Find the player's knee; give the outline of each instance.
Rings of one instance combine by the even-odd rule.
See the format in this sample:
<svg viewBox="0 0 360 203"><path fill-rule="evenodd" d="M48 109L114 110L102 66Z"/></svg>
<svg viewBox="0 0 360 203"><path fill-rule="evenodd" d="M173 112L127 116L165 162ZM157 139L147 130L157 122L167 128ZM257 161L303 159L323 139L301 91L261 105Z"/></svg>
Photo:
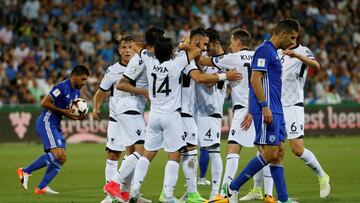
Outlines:
<svg viewBox="0 0 360 203"><path fill-rule="evenodd" d="M55 156L56 161L60 163L62 165L66 162L67 158L66 155L57 155L59 156Z"/></svg>
<svg viewBox="0 0 360 203"><path fill-rule="evenodd" d="M291 148L294 155L298 156L296 157L301 157L304 151L305 150L300 147L296 146L292 146L292 148Z"/></svg>
<svg viewBox="0 0 360 203"><path fill-rule="evenodd" d="M120 158L121 153L119 152L112 151L108 151L107 158L107 159L111 160L116 161Z"/></svg>

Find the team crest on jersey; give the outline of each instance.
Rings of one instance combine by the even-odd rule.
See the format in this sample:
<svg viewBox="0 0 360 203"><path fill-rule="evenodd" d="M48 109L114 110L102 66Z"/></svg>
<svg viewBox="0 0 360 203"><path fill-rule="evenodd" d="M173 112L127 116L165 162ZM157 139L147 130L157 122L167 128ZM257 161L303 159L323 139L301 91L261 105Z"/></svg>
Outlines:
<svg viewBox="0 0 360 203"><path fill-rule="evenodd" d="M139 60L139 66L143 64L143 61L141 60Z"/></svg>
<svg viewBox="0 0 360 203"><path fill-rule="evenodd" d="M61 93L61 92L58 88L56 89L51 93L56 97L58 97Z"/></svg>
<svg viewBox="0 0 360 203"><path fill-rule="evenodd" d="M215 62L218 63L220 59L221 59L225 56L223 55L219 56L218 56L214 58Z"/></svg>
<svg viewBox="0 0 360 203"><path fill-rule="evenodd" d="M234 137L235 131L236 133L235 129L233 129L232 128L231 133Z"/></svg>
<svg viewBox="0 0 360 203"><path fill-rule="evenodd" d="M136 133L139 137L141 133L141 130L139 128L136 132Z"/></svg>
<svg viewBox="0 0 360 203"><path fill-rule="evenodd" d="M276 141L275 140L275 135L270 135L269 137L269 141L272 142Z"/></svg>
<svg viewBox="0 0 360 203"><path fill-rule="evenodd" d="M265 67L265 59L263 58L258 58L257 62L257 66L260 67Z"/></svg>

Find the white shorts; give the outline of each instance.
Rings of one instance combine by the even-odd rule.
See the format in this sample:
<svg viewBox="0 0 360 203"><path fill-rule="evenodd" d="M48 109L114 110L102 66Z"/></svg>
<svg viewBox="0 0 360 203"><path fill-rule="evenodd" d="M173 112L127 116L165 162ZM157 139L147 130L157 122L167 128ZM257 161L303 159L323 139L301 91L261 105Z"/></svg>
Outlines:
<svg viewBox="0 0 360 203"><path fill-rule="evenodd" d="M118 114L117 116L119 125L120 127L120 133L122 136L123 142L125 146L130 146L141 140L145 140L145 123L143 115L139 114L135 115L125 114Z"/></svg>
<svg viewBox="0 0 360 203"><path fill-rule="evenodd" d="M221 118L209 117L210 116L204 117L198 116L197 118L196 116L196 121L198 128L199 146L202 147L209 147L216 144L220 144L221 130Z"/></svg>
<svg viewBox="0 0 360 203"><path fill-rule="evenodd" d="M175 152L182 148L186 146L185 138L183 136L182 120L179 112L176 111L171 113L160 113L154 112L150 110L146 131L145 142L144 146L147 151L156 151L163 147L166 152Z"/></svg>
<svg viewBox="0 0 360 203"><path fill-rule="evenodd" d="M110 116L109 118L107 130L107 140L106 147L111 150L114 151L125 151L125 147L123 143L124 133L123 135L120 131L120 126L118 120L117 122L118 118L115 116Z"/></svg>
<svg viewBox="0 0 360 203"><path fill-rule="evenodd" d="M184 132L185 142L192 145L198 145L198 131L196 123L194 118L192 117L182 117L183 130Z"/></svg>
<svg viewBox="0 0 360 203"><path fill-rule="evenodd" d="M286 128L287 138L290 139L295 139L301 137L299 136L304 136L304 107L298 106L291 106L287 107L283 107L284 116Z"/></svg>
<svg viewBox="0 0 360 203"><path fill-rule="evenodd" d="M248 108L241 108L243 109L239 109L235 110L231 126L228 137L228 141L234 141L242 146L247 147L253 147L254 145L255 138L256 134L254 124L254 122L252 122L250 128L246 131L241 128L241 124L243 121L248 112Z"/></svg>

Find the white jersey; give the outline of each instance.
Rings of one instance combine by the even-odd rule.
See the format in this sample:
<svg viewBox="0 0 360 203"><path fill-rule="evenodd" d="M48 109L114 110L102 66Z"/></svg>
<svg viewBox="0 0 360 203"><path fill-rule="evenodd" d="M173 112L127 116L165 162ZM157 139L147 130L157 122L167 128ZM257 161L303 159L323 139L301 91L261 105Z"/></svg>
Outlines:
<svg viewBox="0 0 360 203"><path fill-rule="evenodd" d="M124 73L123 72L123 77L127 78L130 82L133 85L139 88L146 88L148 87L148 83L146 73L145 66L139 55L135 54L130 60ZM123 112L131 110L136 111L140 113L143 113L146 103L146 98L142 95L125 92L123 92L122 97L122 99L118 101L117 106L119 112L117 113L123 113Z"/></svg>
<svg viewBox="0 0 360 203"><path fill-rule="evenodd" d="M229 82L231 89L232 103L233 107L236 105L240 105L246 108L248 107L249 84L251 75L250 72L251 71L250 66L254 53L254 52L247 49L243 49L238 52L211 58L214 65L223 70L228 70L233 69L242 74L243 79L239 82Z"/></svg>
<svg viewBox="0 0 360 203"><path fill-rule="evenodd" d="M110 116L114 117L117 113L117 101L119 101L122 96L123 92L117 89L116 87L120 79L126 68L126 65L122 64L119 62L116 63L108 67L101 81L100 85L100 89L104 91L109 91L110 89L110 95L109 104Z"/></svg>
<svg viewBox="0 0 360 203"><path fill-rule="evenodd" d="M279 49L278 54L281 59L282 67L283 65L282 74L282 87L283 87L281 99L283 106L289 106L304 102L304 92L303 90L306 78L307 72L307 67L302 61L295 57L290 57L287 55L283 55L283 50ZM301 54L313 60L316 60L311 52L308 48L303 46L299 44L295 49L293 49L296 53Z"/></svg>
<svg viewBox="0 0 360 203"><path fill-rule="evenodd" d="M207 85L205 84L200 84L198 83L195 85L196 89L196 104L195 102L196 112L197 116L207 116L215 114L218 114L223 115L223 107L224 101L226 94L227 85L227 81L219 81L218 83L211 87L207 87ZM211 67L205 66L203 69L205 73L212 74L219 73L219 69L215 67Z"/></svg>
<svg viewBox="0 0 360 203"><path fill-rule="evenodd" d="M181 110L182 113L185 113L189 115L194 116L195 108L195 82L189 75L192 70L198 70L198 68L194 60L192 60L188 66L183 70L181 78L182 90Z"/></svg>
<svg viewBox="0 0 360 203"><path fill-rule="evenodd" d="M184 51L179 52L174 58L168 61L161 63L156 59L154 55L145 49L143 49L140 54L140 56L145 64L147 72L147 76L149 84L149 95L151 103L151 111L159 113L169 113L174 112L181 109L181 84L180 77L183 70L186 66L190 64L187 53Z"/></svg>

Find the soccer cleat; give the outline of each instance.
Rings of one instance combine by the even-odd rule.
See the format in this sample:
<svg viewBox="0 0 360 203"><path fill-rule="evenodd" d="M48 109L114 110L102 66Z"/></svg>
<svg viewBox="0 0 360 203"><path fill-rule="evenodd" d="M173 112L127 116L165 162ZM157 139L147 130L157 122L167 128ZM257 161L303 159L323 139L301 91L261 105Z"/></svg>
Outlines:
<svg viewBox="0 0 360 203"><path fill-rule="evenodd" d="M222 195L218 194L216 197L204 203L228 203L229 201L227 197L223 197Z"/></svg>
<svg viewBox="0 0 360 203"><path fill-rule="evenodd" d="M330 193L331 188L330 185L330 178L326 173L323 177L319 177L320 191L320 197L322 198L326 198Z"/></svg>
<svg viewBox="0 0 360 203"><path fill-rule="evenodd" d="M117 200L108 195L99 203L114 203L119 202Z"/></svg>
<svg viewBox="0 0 360 203"><path fill-rule="evenodd" d="M61 194L58 192L53 190L48 186L45 187L41 189L37 188L35 188L34 193L40 195L48 194L53 195Z"/></svg>
<svg viewBox="0 0 360 203"><path fill-rule="evenodd" d="M164 196L163 191L162 191L159 197L159 201L160 203L164 201L163 200Z"/></svg>
<svg viewBox="0 0 360 203"><path fill-rule="evenodd" d="M200 178L199 176L197 184L199 185L203 185L206 186L211 185L211 181L210 181L205 178Z"/></svg>
<svg viewBox="0 0 360 203"><path fill-rule="evenodd" d="M28 181L30 174L27 173L23 171L23 168L18 168L17 170L17 174L19 178L21 184L24 190L27 190L28 188Z"/></svg>
<svg viewBox="0 0 360 203"><path fill-rule="evenodd" d="M207 201L209 200L207 200L200 195L199 192L194 192L190 193L191 192L187 193L187 200L184 202L189 203L202 203ZM179 200L183 202L183 199L182 198Z"/></svg>
<svg viewBox="0 0 360 203"><path fill-rule="evenodd" d="M264 203L277 203L276 199L270 195L265 194L264 199Z"/></svg>
<svg viewBox="0 0 360 203"><path fill-rule="evenodd" d="M243 201L256 200L262 200L263 198L263 197L262 193L261 188L254 188L250 190L247 195L244 196L239 199L239 201Z"/></svg>
<svg viewBox="0 0 360 203"><path fill-rule="evenodd" d="M276 202L279 203L300 203L294 199L290 198L288 198L288 200L284 202L278 201Z"/></svg>
<svg viewBox="0 0 360 203"><path fill-rule="evenodd" d="M128 202L129 198L129 197L126 198L122 195L125 193L120 190L120 185L117 183L113 181L109 181L103 188L103 189L108 195L122 203L124 203Z"/></svg>

